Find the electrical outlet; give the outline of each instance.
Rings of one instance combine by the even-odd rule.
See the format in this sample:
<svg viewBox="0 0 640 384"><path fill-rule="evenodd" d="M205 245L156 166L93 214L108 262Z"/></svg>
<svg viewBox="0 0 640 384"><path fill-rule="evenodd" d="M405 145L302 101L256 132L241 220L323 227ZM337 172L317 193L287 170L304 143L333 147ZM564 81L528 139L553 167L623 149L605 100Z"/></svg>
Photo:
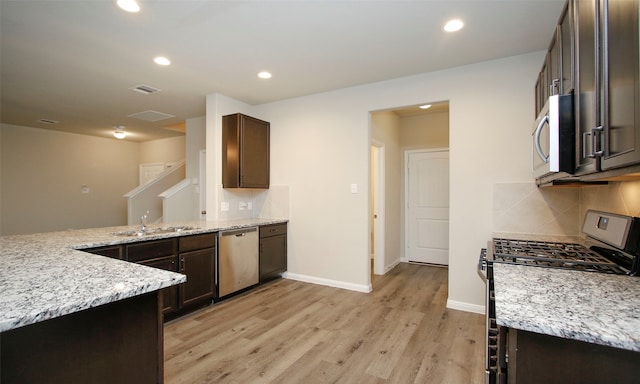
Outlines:
<svg viewBox="0 0 640 384"><path fill-rule="evenodd" d="M239 210L243 210L247 209L247 203L245 202L239 202Z"/></svg>
<svg viewBox="0 0 640 384"><path fill-rule="evenodd" d="M224 212L229 211L229 202L221 202L221 211Z"/></svg>

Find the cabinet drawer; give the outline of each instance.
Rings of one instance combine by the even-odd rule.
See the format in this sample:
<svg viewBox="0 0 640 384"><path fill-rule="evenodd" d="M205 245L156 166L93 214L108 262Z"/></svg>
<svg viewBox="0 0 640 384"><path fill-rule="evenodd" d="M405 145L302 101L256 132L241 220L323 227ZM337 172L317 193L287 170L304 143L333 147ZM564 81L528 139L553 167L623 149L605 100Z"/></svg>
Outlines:
<svg viewBox="0 0 640 384"><path fill-rule="evenodd" d="M185 252L202 249L215 247L216 241L216 233L205 233L207 234L194 235L182 237L179 240L179 252Z"/></svg>
<svg viewBox="0 0 640 384"><path fill-rule="evenodd" d="M283 235L287 233L287 226L286 222L281 224L277 224L261 226L259 228L259 237L262 238L280 235Z"/></svg>
<svg viewBox="0 0 640 384"><path fill-rule="evenodd" d="M135 262L152 259L175 254L175 239L162 239L164 240L159 240L137 243L126 246L126 260L133 262Z"/></svg>

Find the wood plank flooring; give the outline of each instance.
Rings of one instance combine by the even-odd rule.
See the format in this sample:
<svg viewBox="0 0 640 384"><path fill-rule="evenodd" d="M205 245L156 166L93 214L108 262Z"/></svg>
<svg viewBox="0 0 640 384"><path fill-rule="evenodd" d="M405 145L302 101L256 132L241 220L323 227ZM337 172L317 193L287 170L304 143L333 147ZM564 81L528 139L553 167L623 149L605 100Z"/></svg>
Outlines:
<svg viewBox="0 0 640 384"><path fill-rule="evenodd" d="M206 308L165 325L165 384L187 383L403 383L482 383L484 379L484 316L446 309L447 289L447 268L401 263L386 275L373 277L373 292L367 294L283 279L268 284L248 293Z"/></svg>

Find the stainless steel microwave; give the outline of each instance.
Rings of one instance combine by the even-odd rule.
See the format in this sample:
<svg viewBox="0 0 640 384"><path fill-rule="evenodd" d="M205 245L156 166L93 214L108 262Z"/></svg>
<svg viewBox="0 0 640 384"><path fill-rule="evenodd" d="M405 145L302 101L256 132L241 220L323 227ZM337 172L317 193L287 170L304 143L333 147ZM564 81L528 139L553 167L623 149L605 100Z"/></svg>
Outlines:
<svg viewBox="0 0 640 384"><path fill-rule="evenodd" d="M533 173L536 178L559 172L571 174L575 173L575 133L573 99L572 94L550 96L536 119L532 136Z"/></svg>

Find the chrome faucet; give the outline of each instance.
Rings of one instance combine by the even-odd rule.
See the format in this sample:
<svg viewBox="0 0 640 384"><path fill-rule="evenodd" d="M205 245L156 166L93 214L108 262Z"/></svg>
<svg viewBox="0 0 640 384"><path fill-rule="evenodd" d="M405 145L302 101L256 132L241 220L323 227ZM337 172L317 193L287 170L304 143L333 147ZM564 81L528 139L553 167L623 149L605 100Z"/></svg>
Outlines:
<svg viewBox="0 0 640 384"><path fill-rule="evenodd" d="M141 216L141 231L144 232L146 231L147 227L147 216L149 213L149 211L145 211L147 212Z"/></svg>

